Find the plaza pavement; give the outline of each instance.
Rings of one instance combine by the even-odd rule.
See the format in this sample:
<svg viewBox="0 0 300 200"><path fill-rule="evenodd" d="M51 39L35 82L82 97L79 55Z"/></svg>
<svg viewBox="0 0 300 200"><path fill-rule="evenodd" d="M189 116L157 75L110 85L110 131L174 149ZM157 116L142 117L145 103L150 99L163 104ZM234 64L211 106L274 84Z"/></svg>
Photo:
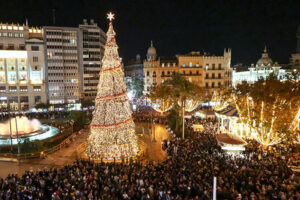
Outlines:
<svg viewBox="0 0 300 200"><path fill-rule="evenodd" d="M38 158L34 159L20 161L19 163L9 162L0 161L0 178L5 178L9 174L17 174L22 175L26 171L31 170L36 171L45 169L49 169L55 167L60 167L69 164L73 163L76 159L76 150L79 145L86 141L89 133L85 132L84 133L76 135L72 143L58 151L46 156L43 160ZM152 137L148 134L143 134L141 137L143 141L146 146L146 154L140 159L144 163L150 161L160 162L164 160L167 156L165 152L161 149L161 142L165 139L169 139L169 134L165 127L159 124L155 124L153 128ZM139 126L149 127L146 123L138 123ZM153 138L155 132L155 141Z"/></svg>

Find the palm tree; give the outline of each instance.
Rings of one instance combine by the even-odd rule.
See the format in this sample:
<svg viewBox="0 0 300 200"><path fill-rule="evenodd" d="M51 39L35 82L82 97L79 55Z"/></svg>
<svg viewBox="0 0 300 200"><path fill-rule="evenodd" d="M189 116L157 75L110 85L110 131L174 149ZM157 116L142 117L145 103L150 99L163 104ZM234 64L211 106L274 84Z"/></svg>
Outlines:
<svg viewBox="0 0 300 200"><path fill-rule="evenodd" d="M201 101L205 99L205 93L206 95L205 89L189 81L182 75L178 73L176 73L172 75L170 79L166 81L162 84L155 87L151 90L149 97L152 99L170 99L175 103L179 103L181 107L181 114L183 127L182 128L182 137L184 140L184 131L185 127L184 120L185 112L185 108L187 101L195 100L200 101L201 99Z"/></svg>

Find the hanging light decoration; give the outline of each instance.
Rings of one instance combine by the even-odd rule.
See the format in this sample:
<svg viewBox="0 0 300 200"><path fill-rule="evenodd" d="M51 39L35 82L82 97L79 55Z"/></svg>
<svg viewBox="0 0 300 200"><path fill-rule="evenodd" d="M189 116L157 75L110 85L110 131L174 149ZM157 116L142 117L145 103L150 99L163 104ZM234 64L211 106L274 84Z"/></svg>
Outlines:
<svg viewBox="0 0 300 200"><path fill-rule="evenodd" d="M173 108L174 103L173 102L171 99L156 99L151 101L151 99L149 99L149 103L150 103L152 108L156 111L162 113L166 112Z"/></svg>
<svg viewBox="0 0 300 200"><path fill-rule="evenodd" d="M201 101L195 100L189 99L191 100L186 100L185 103L185 111L190 112L194 111L197 107L198 108L201 103ZM180 101L178 101L178 105L181 107L182 106Z"/></svg>

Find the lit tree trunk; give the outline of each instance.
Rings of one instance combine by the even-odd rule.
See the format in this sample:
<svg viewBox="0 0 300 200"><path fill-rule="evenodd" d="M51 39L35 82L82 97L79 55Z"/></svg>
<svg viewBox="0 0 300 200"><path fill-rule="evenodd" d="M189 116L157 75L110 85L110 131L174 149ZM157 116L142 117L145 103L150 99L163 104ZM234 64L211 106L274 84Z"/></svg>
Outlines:
<svg viewBox="0 0 300 200"><path fill-rule="evenodd" d="M182 139L184 139L185 129L185 122L184 118L185 112L185 101L182 101Z"/></svg>

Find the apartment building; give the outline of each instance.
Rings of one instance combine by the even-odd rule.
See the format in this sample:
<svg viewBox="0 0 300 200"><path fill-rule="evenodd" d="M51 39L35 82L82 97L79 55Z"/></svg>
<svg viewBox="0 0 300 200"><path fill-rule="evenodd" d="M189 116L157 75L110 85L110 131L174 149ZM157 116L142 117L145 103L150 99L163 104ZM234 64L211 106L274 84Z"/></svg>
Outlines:
<svg viewBox="0 0 300 200"><path fill-rule="evenodd" d="M99 79L99 73L101 68L101 64L104 53L104 48L106 41L106 34L102 29L98 27L97 22L96 24L92 18L89 23L85 18L82 24L79 25L80 35L80 40L79 47L82 54L81 58L82 62L81 76L82 75L81 81L82 93L81 97L85 99L89 99L94 100L96 96L97 92L97 87Z"/></svg>
<svg viewBox="0 0 300 200"><path fill-rule="evenodd" d="M65 27L59 27L47 26L43 28L45 45L45 54L47 70L47 78L48 98L50 104L74 104L80 102L81 92L81 63L81 59L80 59L82 52L80 48L79 42L80 34L79 28Z"/></svg>

